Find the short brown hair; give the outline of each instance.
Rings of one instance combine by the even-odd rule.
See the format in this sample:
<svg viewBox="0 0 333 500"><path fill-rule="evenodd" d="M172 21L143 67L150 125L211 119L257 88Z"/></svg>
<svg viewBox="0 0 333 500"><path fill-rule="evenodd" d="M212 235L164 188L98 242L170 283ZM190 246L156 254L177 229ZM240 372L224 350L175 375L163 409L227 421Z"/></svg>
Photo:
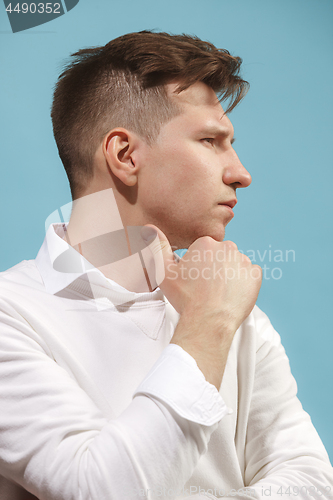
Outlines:
<svg viewBox="0 0 333 500"><path fill-rule="evenodd" d="M108 131L117 126L126 128L140 135L151 145L158 135L161 125L180 113L180 109L170 101L164 85L172 81L180 82L176 92L181 92L196 82L201 81L211 87L218 95L220 100L231 99L227 111L231 111L246 93L248 83L239 76L239 71L242 60L238 57L233 57L226 49L218 49L212 44L190 35L172 35L162 32L143 31L124 35L111 41L104 46L84 49L72 54L73 59L59 78L55 88L51 115L54 133L59 153L68 177L73 199L77 198L86 187L93 174L93 160L95 152Z"/></svg>

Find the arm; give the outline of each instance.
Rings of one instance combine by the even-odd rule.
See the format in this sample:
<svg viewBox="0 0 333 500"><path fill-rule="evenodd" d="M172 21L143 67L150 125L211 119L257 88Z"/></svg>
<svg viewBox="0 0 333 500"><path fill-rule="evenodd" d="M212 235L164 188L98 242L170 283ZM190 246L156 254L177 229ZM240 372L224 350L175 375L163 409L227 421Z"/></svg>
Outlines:
<svg viewBox="0 0 333 500"><path fill-rule="evenodd" d="M1 383L0 400L0 474L16 482L42 500L99 500L103 499L136 498L139 491L155 490L165 487L178 490L191 475L201 455L205 453L210 436L227 410L215 388L207 383L190 356L181 356L178 346L168 346L152 370L139 387L132 402L118 418L108 421L101 410L71 376L52 359L52 354L34 329L9 303L0 300L0 377ZM213 399L214 404L208 418L203 418L196 409L196 405L211 403ZM191 390L197 386L206 388L206 392ZM188 394L188 401L183 401L179 395ZM177 386L173 384L172 376L177 378ZM170 384L161 384L164 380L170 380Z"/></svg>
<svg viewBox="0 0 333 500"><path fill-rule="evenodd" d="M246 466L244 484L252 488L257 499L267 495L276 499L293 494L304 500L310 496L328 499L333 492L332 469L325 450L308 416L303 410L296 396L296 384L290 372L289 363L279 338L265 315L256 309L254 315L258 315L256 328L261 342L258 348L245 452ZM151 243L157 259L161 253L166 269L166 278L160 287L181 316L179 323L172 340L193 356L208 381L219 388L231 344L236 330L252 309L260 287L260 282L255 282L253 270L258 266L253 266L237 251L237 247L231 242L217 242L208 238L199 238L189 248L184 266L186 271L195 267L196 280L182 278L187 275L180 270L180 263L174 264L166 236L156 228L161 244ZM214 265L224 269L219 279L214 279L217 273L211 273ZM245 499L249 495L234 492L234 498ZM211 257L208 263L203 257L209 250ZM225 256L222 260L217 257L218 253ZM202 259L196 258L199 251Z"/></svg>
<svg viewBox="0 0 333 500"><path fill-rule="evenodd" d="M246 461L245 484L249 485L261 494L262 489L272 492L272 498L285 498L289 493L298 499L319 498L333 498L333 471L325 449L314 427L308 414L304 411L300 402L297 397L297 385L290 371L289 361L286 355L279 336L270 323L266 315L256 309L258 335L261 341L258 346L255 377L252 400L249 417L246 451Z"/></svg>
<svg viewBox="0 0 333 500"><path fill-rule="evenodd" d="M245 449L244 492L235 491L232 496L238 500L268 498L274 500L297 499L304 500L315 499L328 500L333 498L333 470L325 449L308 415L303 409L297 397L297 385L290 371L289 362L279 336L264 313L256 307L253 312L255 331L257 338L257 349L253 388L247 426ZM188 500L213 500L220 497L203 494L189 497ZM246 489L253 491L245 494Z"/></svg>

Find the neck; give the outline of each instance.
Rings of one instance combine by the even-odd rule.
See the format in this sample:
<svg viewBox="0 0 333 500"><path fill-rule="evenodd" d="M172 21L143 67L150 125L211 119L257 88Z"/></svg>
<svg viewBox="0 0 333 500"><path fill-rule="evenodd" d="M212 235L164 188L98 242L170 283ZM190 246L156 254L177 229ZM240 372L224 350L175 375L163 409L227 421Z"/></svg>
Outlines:
<svg viewBox="0 0 333 500"><path fill-rule="evenodd" d="M109 188L83 197L73 201L73 206L70 219L64 239L87 260L107 277L127 289L138 293L151 291L156 287L153 256L146 244L142 239L140 233L141 226L124 226L115 198L113 190Z"/></svg>

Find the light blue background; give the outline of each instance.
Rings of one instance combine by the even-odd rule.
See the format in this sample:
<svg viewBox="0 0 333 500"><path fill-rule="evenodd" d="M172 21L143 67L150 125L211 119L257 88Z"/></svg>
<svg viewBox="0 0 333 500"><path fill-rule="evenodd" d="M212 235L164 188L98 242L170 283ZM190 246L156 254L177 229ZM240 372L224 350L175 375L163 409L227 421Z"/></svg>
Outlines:
<svg viewBox="0 0 333 500"><path fill-rule="evenodd" d="M79 4L67 14L51 22L24 32L12 34L3 4L0 4L1 130L0 166L1 234L0 271L22 260L35 257L44 237L44 221L50 213L70 201L69 186L54 143L49 114L53 86L66 58L79 48L103 44L123 33L153 28L170 32L195 34L243 58L243 76L251 82L251 89L244 101L230 116L235 128L235 149L253 177L252 187L240 191L236 215L227 230L227 238L234 240L242 251L254 250L259 264L269 266L257 304L266 312L281 335L299 388L299 396L304 407L309 413L329 453L333 457L332 406L332 195L332 156L333 6L332 0L130 0L123 2L112 0L80 0ZM291 250L295 251L295 262L273 262L274 250ZM270 274L273 267L279 267L283 273L281 279L273 279Z"/></svg>

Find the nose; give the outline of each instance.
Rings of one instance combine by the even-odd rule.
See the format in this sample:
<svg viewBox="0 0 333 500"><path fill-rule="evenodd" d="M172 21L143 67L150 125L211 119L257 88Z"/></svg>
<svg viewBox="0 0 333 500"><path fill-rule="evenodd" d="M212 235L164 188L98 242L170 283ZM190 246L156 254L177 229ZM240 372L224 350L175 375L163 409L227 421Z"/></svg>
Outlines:
<svg viewBox="0 0 333 500"><path fill-rule="evenodd" d="M234 188L242 188L247 187L252 183L252 178L249 172L245 168L242 164L233 148L231 148L232 150L230 153L229 160L224 170L223 175L223 182L228 185L233 185Z"/></svg>

